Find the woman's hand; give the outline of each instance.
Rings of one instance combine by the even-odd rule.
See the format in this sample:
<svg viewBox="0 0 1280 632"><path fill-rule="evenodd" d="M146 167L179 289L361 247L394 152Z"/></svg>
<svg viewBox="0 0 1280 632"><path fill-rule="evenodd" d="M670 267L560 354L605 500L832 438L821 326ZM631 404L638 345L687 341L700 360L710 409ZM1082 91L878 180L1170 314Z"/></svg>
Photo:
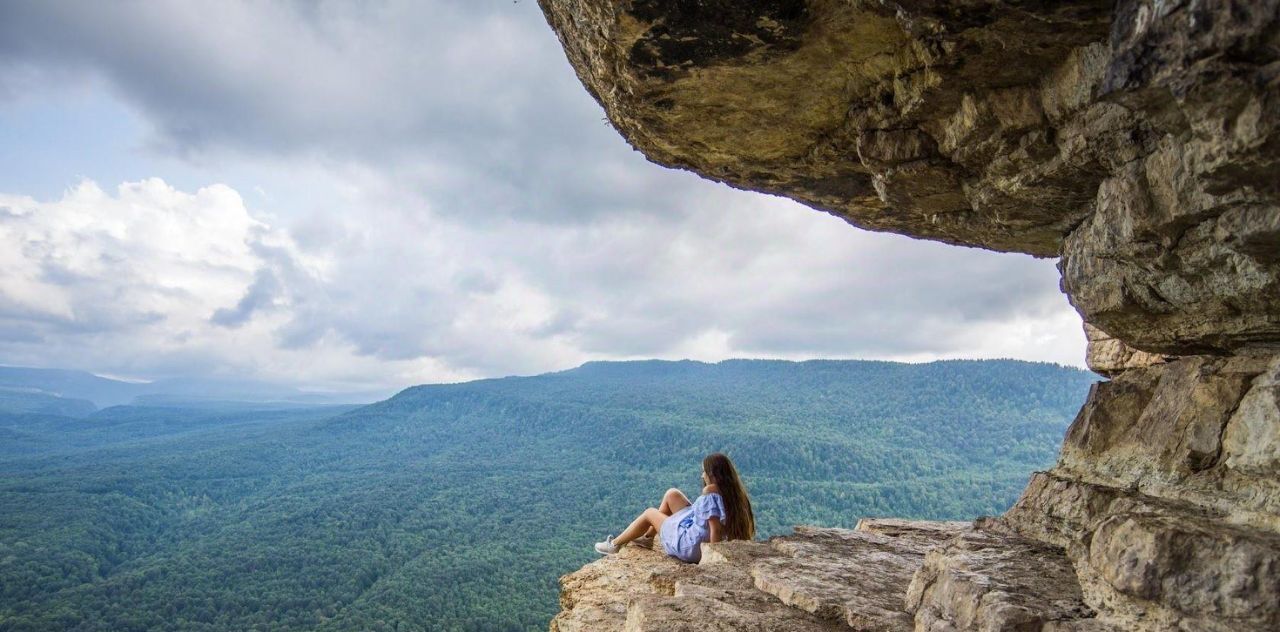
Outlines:
<svg viewBox="0 0 1280 632"><path fill-rule="evenodd" d="M723 528L718 517L713 516L708 519L707 523L709 527L710 542L719 542L722 537L722 530Z"/></svg>

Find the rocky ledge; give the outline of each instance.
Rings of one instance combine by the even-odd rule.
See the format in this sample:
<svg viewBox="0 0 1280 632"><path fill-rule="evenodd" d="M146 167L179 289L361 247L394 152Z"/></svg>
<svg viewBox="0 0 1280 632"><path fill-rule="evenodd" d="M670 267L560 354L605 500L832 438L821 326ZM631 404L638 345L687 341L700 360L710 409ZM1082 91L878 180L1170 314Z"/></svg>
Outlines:
<svg viewBox="0 0 1280 632"><path fill-rule="evenodd" d="M863 520L855 530L797 527L794 534L759 542L732 542L705 545L702 564L686 565L651 549L647 543L627 547L618 555L602 559L562 578L562 611L551 623L552 632L615 630L755 630L766 631L835 630L895 631L926 630L1029 630L1088 631L1119 630L1099 621L1084 601L1065 551L1006 532L965 523Z"/></svg>

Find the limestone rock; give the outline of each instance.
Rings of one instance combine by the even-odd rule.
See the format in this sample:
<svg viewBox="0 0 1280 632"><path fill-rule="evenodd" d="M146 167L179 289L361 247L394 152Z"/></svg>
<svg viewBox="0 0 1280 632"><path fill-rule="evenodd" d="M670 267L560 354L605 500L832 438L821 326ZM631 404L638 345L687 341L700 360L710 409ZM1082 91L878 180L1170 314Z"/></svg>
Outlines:
<svg viewBox="0 0 1280 632"><path fill-rule="evenodd" d="M1267 529L1229 523L1226 514L1182 501L1158 498L1041 474L1041 485L1034 484L1004 520L1018 531L1030 535L1048 533L1048 540L1063 543L1075 569L1087 604L1102 613L1104 619L1125 630L1265 631L1280 625L1280 576L1280 536Z"/></svg>
<svg viewBox="0 0 1280 632"><path fill-rule="evenodd" d="M1280 73L1280 0L1155 0L1020 2L999 0L885 1L782 0L759 3L701 1L539 0L578 75L618 131L651 160L742 188L784 195L863 227L958 244L1062 258L1063 287L1086 320L1138 350L1177 354L1280 348Z"/></svg>
<svg viewBox="0 0 1280 632"><path fill-rule="evenodd" d="M1096 614L1085 605L1074 571L1062 549L1018 537L974 531L962 534L928 553L923 565L915 575L907 595L908 609L914 612L914 622L916 630L1039 630L1049 624L1094 619Z"/></svg>
<svg viewBox="0 0 1280 632"><path fill-rule="evenodd" d="M1280 594L1280 536L1269 532L1220 524L1214 514L1195 512L1175 514L1138 510L1112 514L1100 522L1091 539L1084 583L1094 594L1094 601L1108 606L1114 617L1128 615L1136 621L1145 620L1151 628L1178 626L1206 630L1272 630L1280 628L1280 603L1274 598Z"/></svg>
<svg viewBox="0 0 1280 632"><path fill-rule="evenodd" d="M1210 194L1198 174L1205 169L1209 149L1166 136L1145 160L1125 168L1099 187L1095 211L1067 240L1060 266L1064 289L1088 321L1123 338L1129 345L1146 350L1173 354L1230 352L1252 348L1277 348L1280 335L1280 207L1270 197L1242 187L1225 194Z"/></svg>
<svg viewBox="0 0 1280 632"><path fill-rule="evenodd" d="M876 532L872 530L874 522L863 520L860 531L798 527L795 536L777 538L771 541L772 547L783 554L756 562L751 569L756 587L779 598L783 603L829 619L842 621L855 630L912 630L911 618L904 610L904 600L909 583L930 549L971 528L967 523L917 523L910 528L901 528L902 523Z"/></svg>
<svg viewBox="0 0 1280 632"><path fill-rule="evenodd" d="M1158 498L1170 498L1225 512L1234 520L1280 531L1280 456L1274 449L1278 418L1268 413L1266 401L1274 398L1280 365L1280 356L1241 356L1230 358L1187 356L1161 366L1130 370L1111 381L1097 384L1067 433L1056 474L1122 489L1130 489Z"/></svg>
<svg viewBox="0 0 1280 632"><path fill-rule="evenodd" d="M623 549L618 555L605 557L561 578L561 611L550 623L551 632L591 632L661 630L750 630L790 632L832 632L839 629L837 624L787 606L755 588L748 567L757 560L774 554L765 543L736 542L706 548L702 565L686 564L651 548L651 542L643 540Z"/></svg>
<svg viewBox="0 0 1280 632"><path fill-rule="evenodd" d="M1126 490L1094 484L1045 472L1034 473L1016 504L998 521L989 526L994 529L1003 527L1028 538L1066 548L1074 560L1078 559L1082 552L1076 548L1086 542L1099 517L1104 515L1116 500L1126 495Z"/></svg>
<svg viewBox="0 0 1280 632"><path fill-rule="evenodd" d="M886 518L861 518L853 531L884 535L925 545L932 545L973 528L973 523L964 521L929 521ZM797 532L817 531L814 527L797 527Z"/></svg>
<svg viewBox="0 0 1280 632"><path fill-rule="evenodd" d="M892 631L913 629L912 617L905 610L906 590L929 550L973 529L969 523L863 520L858 530L797 527L793 535L773 538L766 542L729 542L705 545L701 565L684 564L649 548L647 542L626 548L618 555L598 560L562 578L562 612L551 621L552 632L584 630L757 630L766 631L837 630Z"/></svg>
<svg viewBox="0 0 1280 632"><path fill-rule="evenodd" d="M660 578L670 573L678 573L681 569L680 562L649 548L651 542L641 542L624 548L617 556L599 560L561 578L561 611L551 621L550 628L551 632L590 632L598 630L622 630L627 615L626 599L639 595L657 593L664 584Z"/></svg>
<svg viewBox="0 0 1280 632"><path fill-rule="evenodd" d="M1166 362L1171 357L1163 355L1145 352L1134 349L1118 339L1112 337L1089 323L1085 323L1084 328L1087 340L1086 363L1090 369L1104 376L1113 377L1128 369L1145 367Z"/></svg>
<svg viewBox="0 0 1280 632"><path fill-rule="evenodd" d="M1001 523L1024 536L1064 547L1074 564L1088 605L1104 613L1104 618L1134 630L1270 630L1280 628L1280 454L1276 447L1280 429L1280 356L1241 356L1230 358L1188 356L1161 365L1126 371L1114 380L1096 385L1066 437L1059 463L1052 472L1037 474Z"/></svg>
<svg viewBox="0 0 1280 632"><path fill-rule="evenodd" d="M1225 0L1158 2L1128 0L1117 3L1110 39L1111 57L1100 93L1106 101L1124 106L1140 124L1133 131L1145 146L1136 159L1112 170L1097 191L1093 213L1067 238L1061 263L1064 288L1087 320L1139 349L1180 354L1280 347L1280 132L1280 47L1280 3L1275 0Z"/></svg>
<svg viewBox="0 0 1280 632"><path fill-rule="evenodd" d="M597 0L543 0L542 7L585 86L600 101L617 130L652 160L744 188L784 194L863 226L965 244L1054 255L1067 229L1082 218L1092 189L1066 186L1080 166L1061 164L1023 175L1017 172L1056 150L1047 129L1046 104L1058 116L1087 102L1089 89L1077 87L1080 75L1063 77L1074 84L1042 91L1042 78L1077 47L1106 39L1109 2L1033 3L1007 2L839 2L791 0L757 3L710 0L698 3ZM1101 68L1090 66L1083 80L1098 81Z"/></svg>
<svg viewBox="0 0 1280 632"><path fill-rule="evenodd" d="M698 632L702 631L725 632L806 632L829 629L826 625L797 617L785 616L791 614L784 609L776 616L736 606L732 603L712 597L686 595L674 597L652 595L637 598L630 606L624 630L628 632ZM596 628L603 631L611 628Z"/></svg>
<svg viewBox="0 0 1280 632"><path fill-rule="evenodd" d="M1080 587L1062 549L1028 540L1007 531L979 529L970 523L866 519L855 530L797 527L794 534L759 542L730 542L705 545L702 564L686 565L643 545L626 547L621 554L600 560L562 578L562 612L552 621L552 632L578 630L759 630L763 631L852 630L884 632L920 630L997 630L1032 629L1110 632L1083 602Z"/></svg>

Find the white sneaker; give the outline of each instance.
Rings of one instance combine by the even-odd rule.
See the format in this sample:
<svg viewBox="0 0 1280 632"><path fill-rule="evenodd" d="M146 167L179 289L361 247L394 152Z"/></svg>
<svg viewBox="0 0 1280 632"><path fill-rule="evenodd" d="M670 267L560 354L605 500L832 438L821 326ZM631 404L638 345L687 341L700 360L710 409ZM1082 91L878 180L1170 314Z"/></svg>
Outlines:
<svg viewBox="0 0 1280 632"><path fill-rule="evenodd" d="M595 550L599 553L606 555L610 555L618 553L620 549L620 546L613 544L613 536L611 533L603 542L599 542L594 545Z"/></svg>

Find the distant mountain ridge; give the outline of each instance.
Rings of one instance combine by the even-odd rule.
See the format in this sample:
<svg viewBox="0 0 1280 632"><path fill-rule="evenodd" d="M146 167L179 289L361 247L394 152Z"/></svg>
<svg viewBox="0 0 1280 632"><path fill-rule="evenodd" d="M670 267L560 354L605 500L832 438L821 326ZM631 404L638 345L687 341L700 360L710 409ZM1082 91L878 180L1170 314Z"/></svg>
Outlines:
<svg viewBox="0 0 1280 632"><path fill-rule="evenodd" d="M85 371L58 369L47 369L5 366L0 366L0 389L12 392L25 391L59 398L87 400L100 407L129 403L140 391L138 384L101 377Z"/></svg>
<svg viewBox="0 0 1280 632"><path fill-rule="evenodd" d="M229 402L282 403L300 405L344 404L376 401L386 395L375 392L341 393L308 392L292 387L247 380L177 378L150 382L132 382L108 378L77 370L0 366L0 412L49 412L55 414L87 414L95 409L134 404L157 405L178 405ZM85 411L84 402L92 407Z"/></svg>

